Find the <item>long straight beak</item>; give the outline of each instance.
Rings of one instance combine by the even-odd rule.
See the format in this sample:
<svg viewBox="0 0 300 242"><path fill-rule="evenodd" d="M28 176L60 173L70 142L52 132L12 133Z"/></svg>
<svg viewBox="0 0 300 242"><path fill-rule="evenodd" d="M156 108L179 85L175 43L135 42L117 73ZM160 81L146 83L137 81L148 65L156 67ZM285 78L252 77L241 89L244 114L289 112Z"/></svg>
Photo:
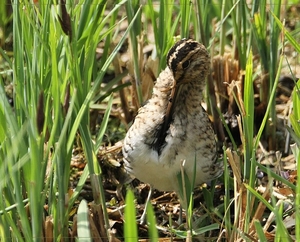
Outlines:
<svg viewBox="0 0 300 242"><path fill-rule="evenodd" d="M162 133L165 133L169 127L169 125L173 116L174 110L176 106L178 99L179 96L182 88L182 85L176 85L176 82L175 82L171 92L170 99L167 108L166 112L165 121L163 126Z"/></svg>
<svg viewBox="0 0 300 242"><path fill-rule="evenodd" d="M160 152L163 144L164 144L166 136L167 136L167 132L170 126L175 108L177 104L182 87L182 85L176 85L176 82L175 82L172 88L170 96L169 101L164 119L162 126L157 135L157 138L153 145L154 148L159 152Z"/></svg>

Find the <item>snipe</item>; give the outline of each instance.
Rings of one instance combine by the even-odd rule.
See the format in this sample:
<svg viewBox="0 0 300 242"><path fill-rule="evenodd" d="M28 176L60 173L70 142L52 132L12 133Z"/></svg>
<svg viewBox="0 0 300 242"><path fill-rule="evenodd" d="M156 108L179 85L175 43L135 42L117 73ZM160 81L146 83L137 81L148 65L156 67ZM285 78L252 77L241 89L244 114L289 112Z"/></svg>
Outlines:
<svg viewBox="0 0 300 242"><path fill-rule="evenodd" d="M184 168L187 175L192 178L194 173L194 163L196 158L196 171L195 186L209 181L221 175L223 171L223 167L221 163L217 162L217 149L215 135L206 111L201 106L203 88L205 88L205 80L210 68L210 60L209 55L205 47L201 44L190 39L184 39L177 42L169 51L167 58L167 67L160 74L154 87L152 97L144 106L140 108L133 124L128 131L124 141L123 149L124 161L126 170L133 176L159 190L166 191L174 191L178 192L178 185L177 176L181 169L181 162L185 159L185 164Z"/></svg>

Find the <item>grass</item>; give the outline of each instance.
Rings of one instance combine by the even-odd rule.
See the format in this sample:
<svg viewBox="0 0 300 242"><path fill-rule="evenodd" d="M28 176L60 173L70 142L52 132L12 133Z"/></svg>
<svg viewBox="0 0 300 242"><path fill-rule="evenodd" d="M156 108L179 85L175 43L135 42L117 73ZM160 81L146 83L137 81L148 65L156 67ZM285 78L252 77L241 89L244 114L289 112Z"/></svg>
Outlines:
<svg viewBox="0 0 300 242"><path fill-rule="evenodd" d="M4 4L0 3L0 42L1 46L0 69L0 192L0 240L23 241L39 241L46 237L66 241L71 237L69 230L78 231L75 236L78 240L84 236L87 241L101 237L107 240L113 236L109 228L109 217L107 213L102 169L97 158L113 116L111 115L117 96L124 97L119 103L128 114L124 126L130 121L130 108L136 109L145 101L144 76L144 67L147 63L142 52L144 45L149 44L155 46L150 58L158 63L158 68L152 73L155 77L166 64L166 54L177 38L192 37L202 42L210 49L212 62L220 62L223 71L229 64L226 54L238 62L239 77L226 85L232 91L233 101L228 93L215 92L214 83L224 83L215 76L209 76L206 102L215 122L222 119L234 148L222 139L225 169L222 181L225 192L222 202L214 203L215 187L203 190L205 212L199 221L192 221L193 205L188 206L189 229L170 229L171 235L181 237L216 235L228 241L235 241L242 238L247 241L258 240L265 241L270 235L275 241L290 240L300 240L299 196L300 186L292 181L292 171L288 171L288 179L260 162L263 154L258 152L260 142L268 142L267 151L277 150L277 134L276 92L283 65L288 62L284 54L285 46L289 45L300 55L299 29L290 30L284 25L282 13L288 9L288 5L282 6L281 1L253 1L248 5L242 0L234 2L225 0L221 4L216 1L179 1L179 3L148 0L146 5L137 0L122 0L114 5L101 1L95 5L93 1L63 2L56 4L51 1L16 1L11 2L12 16ZM288 129L295 144L290 151L299 167L300 159L300 109L299 84L298 80L292 95L293 110L289 120L291 125ZM136 225L134 196L129 189L126 198L124 233L126 241L136 241L139 233ZM81 147L87 164L74 190L70 190L71 164L74 147ZM236 104L239 115L237 121L240 130L241 150L224 117L218 117L228 111L218 105L223 97L228 106ZM132 87L129 92L128 84L124 82L127 72L117 71L115 60L128 39L131 70L127 70L132 78ZM73 219L71 215L88 176L90 177L94 203L89 205L82 199ZM90 110L101 108L101 104L105 105L102 121L96 133L92 135ZM149 237L155 242L159 236L152 205L147 208L149 227ZM265 172L269 180L262 193L259 187L256 172L258 168ZM257 107L255 99L265 106L262 122L257 126L255 118ZM284 201L276 196L279 188L291 191L291 196L285 196L285 202L289 202L290 209L284 210ZM105 86L103 81L114 66L116 77ZM13 88L13 108L7 97L10 80ZM286 219L294 217L295 234L286 225ZM102 225L97 227L95 220L91 219L90 213L99 215ZM100 60L95 56L100 42L103 46ZM12 54L7 42L13 33ZM261 83L260 93L255 89L257 81ZM276 232L271 230L272 220L277 226ZM119 27L126 22L128 27L124 30ZM131 102L129 98L135 95L137 102ZM289 75L295 76L291 67ZM296 167L296 176L300 169ZM190 204L194 204L186 195Z"/></svg>

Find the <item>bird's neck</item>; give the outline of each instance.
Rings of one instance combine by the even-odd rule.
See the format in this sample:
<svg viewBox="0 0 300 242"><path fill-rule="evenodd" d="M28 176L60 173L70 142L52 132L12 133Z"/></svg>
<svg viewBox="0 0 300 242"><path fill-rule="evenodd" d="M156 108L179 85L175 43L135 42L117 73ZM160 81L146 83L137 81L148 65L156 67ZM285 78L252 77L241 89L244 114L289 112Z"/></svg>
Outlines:
<svg viewBox="0 0 300 242"><path fill-rule="evenodd" d="M151 145L153 149L158 151L159 155L165 144L165 139L168 133L170 126L174 119L175 115L179 114L184 116L187 115L193 115L202 111L201 103L202 99L203 85L197 81L192 81L188 83L183 84L179 87L174 87L174 78L161 78L154 88L153 94L152 101L160 102L158 113L158 117L163 117L157 127L154 141ZM174 88L180 88L180 92L177 94L176 98L172 97L172 92L174 92Z"/></svg>

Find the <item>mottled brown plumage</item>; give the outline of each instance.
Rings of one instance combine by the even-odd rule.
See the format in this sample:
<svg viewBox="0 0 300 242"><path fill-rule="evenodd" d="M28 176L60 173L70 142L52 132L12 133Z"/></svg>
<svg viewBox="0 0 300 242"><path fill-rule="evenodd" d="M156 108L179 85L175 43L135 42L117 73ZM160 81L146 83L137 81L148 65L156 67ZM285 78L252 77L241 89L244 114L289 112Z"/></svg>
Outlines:
<svg viewBox="0 0 300 242"><path fill-rule="evenodd" d="M168 191L178 191L178 184L176 176L180 172L181 162L185 159L185 171L191 179L194 173L194 162L196 157L196 174L195 185L210 181L222 174L223 169L222 165L217 160L217 152L215 136L209 119L207 114L201 105L203 88L205 88L205 80L210 68L210 60L209 55L205 47L201 44L192 40L183 39L177 42L170 50L167 56L167 67L160 73L153 90L153 94L151 98L144 106L140 108L133 124L128 131L124 141L123 151L125 167L128 172L135 177L159 190Z"/></svg>

